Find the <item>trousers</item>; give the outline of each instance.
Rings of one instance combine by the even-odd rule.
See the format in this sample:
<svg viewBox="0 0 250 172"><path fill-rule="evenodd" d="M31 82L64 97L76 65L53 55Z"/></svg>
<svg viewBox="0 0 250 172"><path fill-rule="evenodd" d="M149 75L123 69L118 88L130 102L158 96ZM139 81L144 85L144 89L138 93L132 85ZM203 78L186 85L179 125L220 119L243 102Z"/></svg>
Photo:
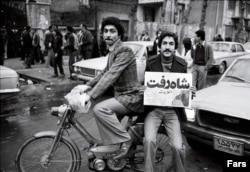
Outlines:
<svg viewBox="0 0 250 172"><path fill-rule="evenodd" d="M193 79L193 86L195 86L197 90L199 90L205 88L206 84L207 71L207 67L205 66L198 65L194 64L193 67L192 73Z"/></svg>
<svg viewBox="0 0 250 172"><path fill-rule="evenodd" d="M93 111L94 115L99 131L103 144L106 145L122 143L130 140L131 138L129 134L125 129L123 125L120 123L119 119L122 119L126 114L131 113L131 111L125 107L119 102L114 98L110 98L99 103L94 106Z"/></svg>
<svg viewBox="0 0 250 172"><path fill-rule="evenodd" d="M157 147L156 138L158 130L161 124L163 123L164 127L169 138L169 143L172 148L172 156L173 168L175 172L184 172L185 147L183 144L182 136L179 122L178 117L173 109L165 110L160 109L162 108L156 108L147 115L145 120L144 127L144 132L145 136L144 141L144 148L145 168L144 172L158 172L155 168L155 159Z"/></svg>

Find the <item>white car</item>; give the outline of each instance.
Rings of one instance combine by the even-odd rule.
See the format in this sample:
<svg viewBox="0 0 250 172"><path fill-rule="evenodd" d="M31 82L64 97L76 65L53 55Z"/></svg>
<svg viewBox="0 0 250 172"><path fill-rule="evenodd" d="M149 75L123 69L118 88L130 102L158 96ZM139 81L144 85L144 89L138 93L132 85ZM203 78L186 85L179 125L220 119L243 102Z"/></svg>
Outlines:
<svg viewBox="0 0 250 172"><path fill-rule="evenodd" d="M246 50L246 51L250 53L250 42L247 42L243 44Z"/></svg>
<svg viewBox="0 0 250 172"><path fill-rule="evenodd" d="M104 69L107 63L107 61L108 57L106 56L104 57L94 58L92 59L84 60L77 62L73 65L74 67L74 72L71 76L75 77L80 80L87 81L91 80L93 78L100 72ZM149 56L149 52L152 51L153 46L153 42L149 41L131 41L129 42L124 42L123 44L131 48L135 54L137 66L137 73L139 81L142 82L144 81L144 75L146 64L146 60Z"/></svg>
<svg viewBox="0 0 250 172"><path fill-rule="evenodd" d="M208 66L208 69L211 70L212 68L216 68L219 74L220 72L220 74L224 73L227 68L234 60L240 56L244 55L248 53L244 47L241 43L233 42L227 42L219 41L217 42L210 42L210 43L212 46L214 53L214 57L215 61L211 64L213 65Z"/></svg>
<svg viewBox="0 0 250 172"><path fill-rule="evenodd" d="M20 90L19 88L20 86L19 81L19 77L18 73L14 70L10 68L4 66L0 66L0 98L1 100L17 94Z"/></svg>
<svg viewBox="0 0 250 172"><path fill-rule="evenodd" d="M239 156L250 156L250 79L250 55L246 55L236 59L221 77L216 85L197 91L195 97L192 102L192 109L186 109L187 122L183 125L184 131L187 141L192 148L204 148L203 144L213 147L216 150Z"/></svg>

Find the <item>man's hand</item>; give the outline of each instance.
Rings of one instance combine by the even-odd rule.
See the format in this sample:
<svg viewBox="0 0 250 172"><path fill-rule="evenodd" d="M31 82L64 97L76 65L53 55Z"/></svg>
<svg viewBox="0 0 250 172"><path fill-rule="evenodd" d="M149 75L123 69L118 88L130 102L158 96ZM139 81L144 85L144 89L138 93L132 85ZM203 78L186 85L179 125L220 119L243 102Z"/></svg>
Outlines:
<svg viewBox="0 0 250 172"><path fill-rule="evenodd" d="M85 106L90 100L91 102L91 97L87 94L86 93L85 102Z"/></svg>
<svg viewBox="0 0 250 172"><path fill-rule="evenodd" d="M92 87L85 85L79 85L75 87L71 90L74 92L79 92L80 94L83 93L87 92L92 89L90 88Z"/></svg>
<svg viewBox="0 0 250 172"><path fill-rule="evenodd" d="M196 87L192 86L189 88L192 94L191 97L192 100L195 96L196 98L196 91L197 91Z"/></svg>

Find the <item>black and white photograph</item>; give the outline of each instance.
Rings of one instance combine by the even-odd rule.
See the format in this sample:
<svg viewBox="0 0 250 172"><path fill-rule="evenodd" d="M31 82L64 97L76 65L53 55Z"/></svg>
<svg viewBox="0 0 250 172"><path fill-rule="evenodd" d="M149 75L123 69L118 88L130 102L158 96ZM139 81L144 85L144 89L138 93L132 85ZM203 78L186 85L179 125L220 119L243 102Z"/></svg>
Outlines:
<svg viewBox="0 0 250 172"><path fill-rule="evenodd" d="M250 0L244 0L1 0L0 5L1 52L0 61L0 172L149 172L250 172Z"/></svg>

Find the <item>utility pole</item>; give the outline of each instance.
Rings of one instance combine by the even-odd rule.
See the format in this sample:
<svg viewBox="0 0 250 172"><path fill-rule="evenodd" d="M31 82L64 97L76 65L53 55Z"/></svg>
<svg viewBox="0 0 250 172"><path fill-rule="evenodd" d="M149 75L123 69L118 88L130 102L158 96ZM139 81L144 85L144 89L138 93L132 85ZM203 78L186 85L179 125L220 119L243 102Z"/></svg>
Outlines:
<svg viewBox="0 0 250 172"><path fill-rule="evenodd" d="M201 16L199 27L202 31L203 30L205 29L206 21L206 14L207 4L207 0L203 0L203 2Z"/></svg>
<svg viewBox="0 0 250 172"><path fill-rule="evenodd" d="M235 40L236 42L245 43L246 39L247 32L246 34L245 28L244 15L246 7L246 3L245 0L240 0L239 6L240 10L240 15L239 22L237 26L237 32L236 30Z"/></svg>

